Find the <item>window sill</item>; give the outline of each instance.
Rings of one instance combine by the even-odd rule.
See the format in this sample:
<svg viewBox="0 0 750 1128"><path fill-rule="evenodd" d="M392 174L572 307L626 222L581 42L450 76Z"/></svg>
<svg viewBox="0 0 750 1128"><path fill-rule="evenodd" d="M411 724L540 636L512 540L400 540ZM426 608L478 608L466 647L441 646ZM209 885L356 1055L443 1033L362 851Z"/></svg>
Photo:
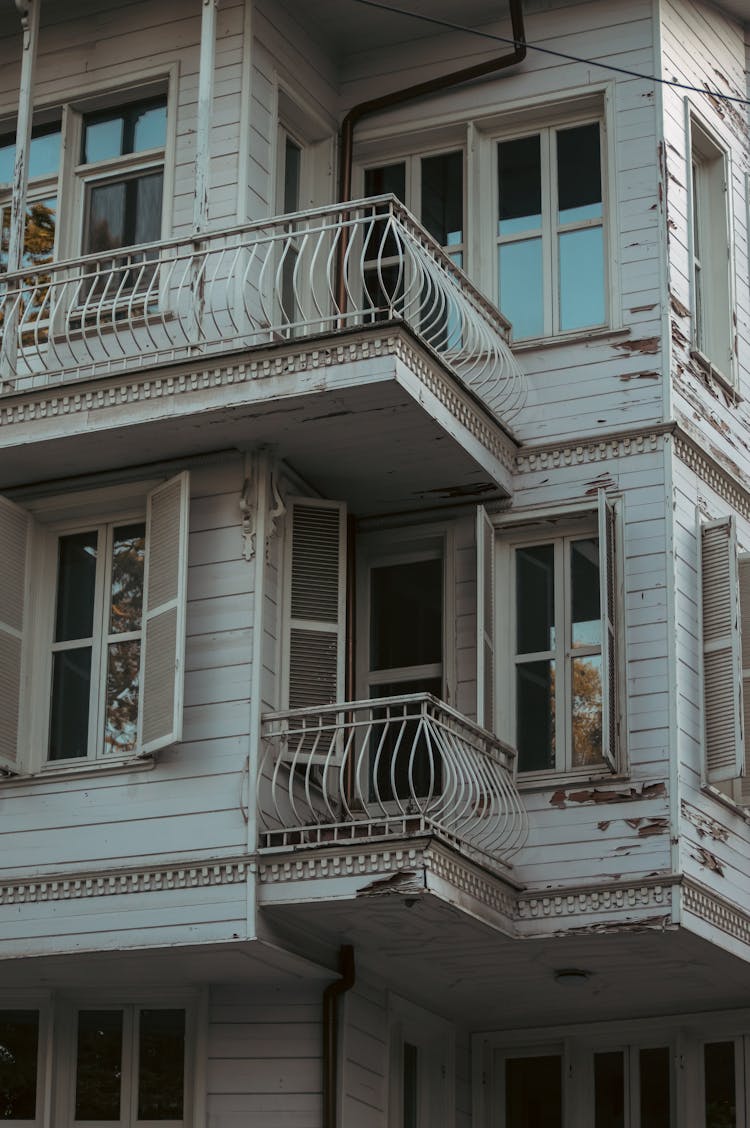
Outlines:
<svg viewBox="0 0 750 1128"><path fill-rule="evenodd" d="M11 786L20 786L39 780L57 780L67 778L94 778L103 774L110 775L154 770L155 763L154 756L103 759L84 762L79 760L67 762L49 762L35 772L22 772L16 775L8 775L0 778L0 787Z"/></svg>
<svg viewBox="0 0 750 1128"><path fill-rule="evenodd" d="M510 340L511 349L515 352L524 352L550 348L572 344L582 344L631 337L632 331L630 327L615 328L608 326L603 326L597 328L577 330L568 333L551 336L534 338L517 341Z"/></svg>
<svg viewBox="0 0 750 1128"><path fill-rule="evenodd" d="M616 784L629 781L629 776L622 771L612 772L606 764L594 769L589 769L574 771L519 773L516 778L518 788L522 791L542 791L555 790L561 787L608 784Z"/></svg>
<svg viewBox="0 0 750 1128"><path fill-rule="evenodd" d="M702 351L696 348L691 348L690 357L697 365L703 374L711 380L717 383L731 398L734 405L741 403L743 398L739 393L736 386L711 361Z"/></svg>
<svg viewBox="0 0 750 1128"><path fill-rule="evenodd" d="M701 787L701 791L743 819L746 823L750 823L750 808L746 807L730 796L723 792L713 785L705 782Z"/></svg>

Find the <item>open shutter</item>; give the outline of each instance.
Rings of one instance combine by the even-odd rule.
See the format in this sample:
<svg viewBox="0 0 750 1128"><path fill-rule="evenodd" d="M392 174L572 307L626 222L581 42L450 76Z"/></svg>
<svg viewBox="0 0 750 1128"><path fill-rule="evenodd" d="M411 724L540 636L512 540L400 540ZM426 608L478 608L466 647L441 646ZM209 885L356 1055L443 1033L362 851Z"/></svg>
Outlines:
<svg viewBox="0 0 750 1128"><path fill-rule="evenodd" d="M742 680L736 534L734 518L730 517L701 525L701 564L703 639L705 758L707 778L711 783L736 779L744 772L742 726Z"/></svg>
<svg viewBox="0 0 750 1128"><path fill-rule="evenodd" d="M616 622L617 590L616 547L616 512L614 503L608 500L604 491L600 490L598 496L599 551L600 581L600 612L602 627L602 756L613 772L617 766L619 724L618 665Z"/></svg>
<svg viewBox="0 0 750 1128"><path fill-rule="evenodd" d="M740 554L738 560L739 592L741 635L742 699L743 737L743 777L740 781L739 801L745 806L750 806L750 732L750 554Z"/></svg>
<svg viewBox="0 0 750 1128"><path fill-rule="evenodd" d="M288 670L288 708L319 706L343 701L345 694L346 542L346 509L343 503L299 498L290 504L291 523L290 548L290 597L287 638Z"/></svg>
<svg viewBox="0 0 750 1128"><path fill-rule="evenodd" d="M495 590L495 570L494 566L495 544L495 531L484 507L480 505L477 509L476 542L477 560L477 723L494 732L495 716L494 684L495 664L494 596Z"/></svg>
<svg viewBox="0 0 750 1128"><path fill-rule="evenodd" d="M139 715L139 752L144 755L181 740L183 703L189 487L189 474L183 472L155 489L148 496L147 509L143 631L141 666L141 703Z"/></svg>
<svg viewBox="0 0 750 1128"><path fill-rule="evenodd" d="M11 773L19 772L19 719L20 715L22 643L25 623L27 568L32 522L29 512L0 497L0 544L1 548L0 617L0 770Z"/></svg>

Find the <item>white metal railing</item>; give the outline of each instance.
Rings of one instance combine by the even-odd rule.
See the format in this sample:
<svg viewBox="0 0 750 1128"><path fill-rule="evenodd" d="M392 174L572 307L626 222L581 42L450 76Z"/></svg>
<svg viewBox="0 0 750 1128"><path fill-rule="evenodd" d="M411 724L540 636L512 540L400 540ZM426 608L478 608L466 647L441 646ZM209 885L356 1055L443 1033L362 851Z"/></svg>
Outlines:
<svg viewBox="0 0 750 1128"><path fill-rule="evenodd" d="M508 346L509 324L394 197L384 196L275 218L267 222L31 267L0 279L0 379L5 392L140 369L165 363L358 327L388 320L401 320L411 327L490 408L507 420L523 405L525 380Z"/></svg>
<svg viewBox="0 0 750 1128"><path fill-rule="evenodd" d="M263 751L258 778L258 806L261 849L278 849L434 833L504 864L524 843L528 828L526 812L512 775L515 753L487 732L429 694L423 693L266 714L263 719Z"/></svg>

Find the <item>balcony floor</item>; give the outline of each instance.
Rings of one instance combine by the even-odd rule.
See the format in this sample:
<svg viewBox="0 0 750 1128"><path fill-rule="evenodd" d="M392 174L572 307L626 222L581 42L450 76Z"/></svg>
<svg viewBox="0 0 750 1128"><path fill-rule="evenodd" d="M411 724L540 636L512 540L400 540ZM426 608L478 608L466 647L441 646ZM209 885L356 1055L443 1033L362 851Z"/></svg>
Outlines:
<svg viewBox="0 0 750 1128"><path fill-rule="evenodd" d="M240 352L209 361L192 361L68 386L48 387L4 397L0 405L0 489L236 448L272 444L279 456L325 496L346 498L352 511L364 515L509 494L515 445L477 399L402 325L380 325L364 330Z"/></svg>

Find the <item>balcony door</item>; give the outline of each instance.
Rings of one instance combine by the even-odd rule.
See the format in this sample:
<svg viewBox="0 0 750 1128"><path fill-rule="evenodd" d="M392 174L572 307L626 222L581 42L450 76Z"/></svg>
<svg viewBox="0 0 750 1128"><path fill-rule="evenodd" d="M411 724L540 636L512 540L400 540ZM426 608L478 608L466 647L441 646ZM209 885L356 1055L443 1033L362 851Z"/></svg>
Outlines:
<svg viewBox="0 0 750 1128"><path fill-rule="evenodd" d="M419 706L385 702L403 695L429 693L438 698L444 697L444 557L442 544L434 539L421 545L386 546L383 542L370 544L360 558L358 602L358 697L368 699L384 699L383 707L372 712L378 722L371 755L372 789L380 800L402 799L411 795L426 796L440 790L443 769L437 752L428 748L416 718Z"/></svg>

